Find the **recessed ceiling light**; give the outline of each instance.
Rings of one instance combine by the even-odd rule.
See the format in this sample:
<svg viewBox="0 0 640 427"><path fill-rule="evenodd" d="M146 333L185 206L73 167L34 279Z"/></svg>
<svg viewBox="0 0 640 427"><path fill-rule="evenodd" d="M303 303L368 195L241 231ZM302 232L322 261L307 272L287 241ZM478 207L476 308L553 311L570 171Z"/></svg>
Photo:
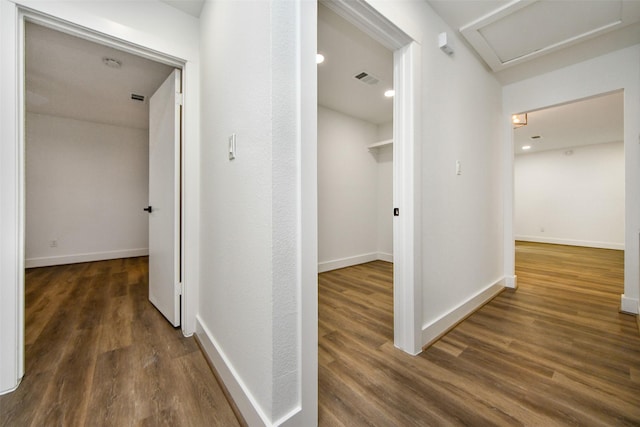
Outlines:
<svg viewBox="0 0 640 427"><path fill-rule="evenodd" d="M531 146L527 145L523 146L522 145L522 150L527 150L531 149Z"/></svg>
<svg viewBox="0 0 640 427"><path fill-rule="evenodd" d="M103 56L102 61L107 67L118 69L122 66L122 62L118 60L113 58L104 57Z"/></svg>
<svg viewBox="0 0 640 427"><path fill-rule="evenodd" d="M325 59L324 55L317 53L316 56L316 63L319 64L323 63Z"/></svg>
<svg viewBox="0 0 640 427"><path fill-rule="evenodd" d="M389 89L384 92L384 96L389 98L394 96L395 95L395 91L393 89Z"/></svg>

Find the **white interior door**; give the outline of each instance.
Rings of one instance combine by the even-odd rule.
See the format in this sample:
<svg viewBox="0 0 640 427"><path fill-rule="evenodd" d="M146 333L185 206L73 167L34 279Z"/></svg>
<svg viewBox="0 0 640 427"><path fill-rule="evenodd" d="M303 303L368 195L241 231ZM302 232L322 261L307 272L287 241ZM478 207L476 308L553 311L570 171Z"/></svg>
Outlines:
<svg viewBox="0 0 640 427"><path fill-rule="evenodd" d="M149 145L149 207L145 210L149 210L149 299L154 305L169 321L174 326L180 326L180 209L180 137L181 79L180 70L175 70L150 98Z"/></svg>

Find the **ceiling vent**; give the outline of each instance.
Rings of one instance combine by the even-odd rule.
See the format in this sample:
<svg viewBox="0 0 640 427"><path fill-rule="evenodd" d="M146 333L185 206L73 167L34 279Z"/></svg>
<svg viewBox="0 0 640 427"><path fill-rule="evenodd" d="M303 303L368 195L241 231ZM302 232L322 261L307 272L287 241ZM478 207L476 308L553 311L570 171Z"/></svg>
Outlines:
<svg viewBox="0 0 640 427"><path fill-rule="evenodd" d="M132 92L131 96L131 99L137 101L143 102L145 101L145 97L144 95L134 94Z"/></svg>
<svg viewBox="0 0 640 427"><path fill-rule="evenodd" d="M354 78L358 79L360 81L369 85L375 85L380 82L380 79L374 76L369 73L362 71L354 76Z"/></svg>

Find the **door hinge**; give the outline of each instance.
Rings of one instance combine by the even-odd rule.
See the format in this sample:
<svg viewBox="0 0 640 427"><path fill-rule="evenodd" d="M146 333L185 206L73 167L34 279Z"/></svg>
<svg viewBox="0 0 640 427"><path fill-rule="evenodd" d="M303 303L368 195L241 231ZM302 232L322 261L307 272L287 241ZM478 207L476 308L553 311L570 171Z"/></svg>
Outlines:
<svg viewBox="0 0 640 427"><path fill-rule="evenodd" d="M182 282L178 282L176 285L176 291L178 295L182 295L183 293L183 286Z"/></svg>
<svg viewBox="0 0 640 427"><path fill-rule="evenodd" d="M182 93L176 93L176 104L179 105L183 105L183 102L184 98Z"/></svg>

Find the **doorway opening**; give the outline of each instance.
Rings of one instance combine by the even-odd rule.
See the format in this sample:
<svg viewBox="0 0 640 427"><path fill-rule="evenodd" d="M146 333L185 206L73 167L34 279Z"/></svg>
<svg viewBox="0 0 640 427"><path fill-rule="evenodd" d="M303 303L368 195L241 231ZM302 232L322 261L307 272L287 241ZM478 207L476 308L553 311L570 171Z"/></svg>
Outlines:
<svg viewBox="0 0 640 427"><path fill-rule="evenodd" d="M416 42L372 8L363 2L322 2L322 4L342 18L388 49L393 52L393 88L395 92L393 99L392 143L393 185L393 221L393 337L395 346L411 354L419 354L422 346L422 326L420 281L420 267L413 261L419 258L419 247L414 239L420 234L419 225L413 218L419 218L420 200L416 188L420 185L415 172L420 158L419 147L415 140L418 133L418 124L415 119L419 114L415 88L419 86L420 49ZM354 78L360 77L364 80L376 79L376 75L371 75L365 69L353 73ZM369 143L374 144L380 141L375 139Z"/></svg>
<svg viewBox="0 0 640 427"><path fill-rule="evenodd" d="M18 189L25 203L21 207L23 249L20 265L28 268L144 256L149 254L149 173L150 163L149 130L149 106L153 105L156 89L174 74L177 86L182 87L181 62L141 48L31 12L25 12L19 21L23 30L18 43L24 47L19 63L22 75L19 79L24 94L20 99L19 118L25 133L20 140L21 162L18 167L26 173ZM182 107L178 105L176 111L176 138L171 141L173 167L171 180L176 183L175 198L165 210L175 211L175 267L178 275L184 262L180 249L183 240L182 201ZM18 337L18 360L24 360L25 317L19 306ZM184 316L183 300L177 295L177 325ZM24 271L18 283L18 291L24 301ZM172 283L172 288L181 289L180 283ZM24 365L20 364L20 376L24 375Z"/></svg>
<svg viewBox="0 0 640 427"><path fill-rule="evenodd" d="M514 158L514 233L517 272L519 268L518 260L547 259L550 264L557 262L562 267L559 258L576 256L591 257L594 265L610 263L615 272L624 272L625 226L625 158L624 135L624 98L622 90L530 112L514 115L513 146ZM613 273L611 282L614 293L624 294L624 277L619 273ZM565 263L569 276L580 273L569 271L571 265ZM576 292L583 291L576 285Z"/></svg>
<svg viewBox="0 0 640 427"><path fill-rule="evenodd" d="M320 273L377 260L393 263L393 95L389 92L393 87L393 53L321 3L318 9L318 50L326 59L318 65L318 253Z"/></svg>

